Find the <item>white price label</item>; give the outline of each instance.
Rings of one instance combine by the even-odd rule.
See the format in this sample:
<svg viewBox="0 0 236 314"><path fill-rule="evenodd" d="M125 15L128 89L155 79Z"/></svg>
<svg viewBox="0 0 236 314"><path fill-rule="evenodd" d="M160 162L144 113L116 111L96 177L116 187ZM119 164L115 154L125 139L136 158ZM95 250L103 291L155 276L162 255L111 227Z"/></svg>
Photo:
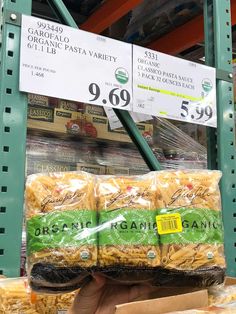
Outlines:
<svg viewBox="0 0 236 314"><path fill-rule="evenodd" d="M72 28L49 21L28 16L22 16L21 50L20 57L20 90L22 91L70 100L117 108L127 110L132 110L132 45L124 43L98 35Z"/></svg>
<svg viewBox="0 0 236 314"><path fill-rule="evenodd" d="M122 124L116 115L113 109L111 108L104 108L106 114L109 121L110 128L113 130L122 127ZM152 116L149 115L132 112L130 112L131 117L133 118L134 122L141 122L145 121L152 120Z"/></svg>
<svg viewBox="0 0 236 314"><path fill-rule="evenodd" d="M216 127L217 123L216 104L216 76L215 69L210 67L195 63L137 46L133 46L133 111L155 115L160 117Z"/></svg>

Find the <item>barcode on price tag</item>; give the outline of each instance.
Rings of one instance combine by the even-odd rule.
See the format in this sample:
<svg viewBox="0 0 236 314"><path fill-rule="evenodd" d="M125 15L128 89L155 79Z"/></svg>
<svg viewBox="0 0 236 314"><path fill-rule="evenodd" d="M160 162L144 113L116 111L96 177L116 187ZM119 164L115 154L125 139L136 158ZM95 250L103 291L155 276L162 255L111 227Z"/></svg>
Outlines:
<svg viewBox="0 0 236 314"><path fill-rule="evenodd" d="M166 214L160 215L156 217L157 227L158 234L162 235L166 234L177 233L182 232L182 222L181 217L179 213L174 213L176 214Z"/></svg>

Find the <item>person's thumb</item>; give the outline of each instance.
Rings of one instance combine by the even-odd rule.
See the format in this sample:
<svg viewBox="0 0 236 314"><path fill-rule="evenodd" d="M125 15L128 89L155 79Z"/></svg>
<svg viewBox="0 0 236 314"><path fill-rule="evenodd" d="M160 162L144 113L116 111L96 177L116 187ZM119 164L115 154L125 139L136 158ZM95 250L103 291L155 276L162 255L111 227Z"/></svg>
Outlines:
<svg viewBox="0 0 236 314"><path fill-rule="evenodd" d="M106 280L105 278L97 275L95 275L92 281L91 281L80 289L74 300L73 304L71 308L68 312L68 314L91 314L95 313L102 293L104 289L102 289L105 284Z"/></svg>

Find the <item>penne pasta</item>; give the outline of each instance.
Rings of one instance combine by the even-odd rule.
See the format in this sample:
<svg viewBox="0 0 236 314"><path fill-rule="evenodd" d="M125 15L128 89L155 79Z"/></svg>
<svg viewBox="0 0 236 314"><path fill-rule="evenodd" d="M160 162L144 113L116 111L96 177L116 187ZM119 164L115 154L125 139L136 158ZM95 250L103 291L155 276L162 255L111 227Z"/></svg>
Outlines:
<svg viewBox="0 0 236 314"><path fill-rule="evenodd" d="M196 170L182 170L180 171L161 171L156 173L157 181L157 195L156 206L158 210L158 216L163 218L158 227L161 231L160 236L161 257L164 268L186 271L190 271L207 267L216 267L225 268L225 262L223 250L223 231L221 215L221 202L220 193L218 185L221 175L219 171Z"/></svg>

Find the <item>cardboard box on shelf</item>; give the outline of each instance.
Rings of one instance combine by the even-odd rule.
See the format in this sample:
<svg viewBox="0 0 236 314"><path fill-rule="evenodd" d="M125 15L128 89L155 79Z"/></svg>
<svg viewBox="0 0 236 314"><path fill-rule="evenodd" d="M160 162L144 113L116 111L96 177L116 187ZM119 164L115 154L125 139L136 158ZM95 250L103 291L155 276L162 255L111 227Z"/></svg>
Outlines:
<svg viewBox="0 0 236 314"><path fill-rule="evenodd" d="M34 94L29 93L28 96L28 104L31 105L37 105L47 107L49 104L49 98L46 96Z"/></svg>
<svg viewBox="0 0 236 314"><path fill-rule="evenodd" d="M112 130L110 128L108 119L104 116L94 115L87 113L84 114L80 112L68 110L60 108L53 108L40 106L30 105L28 107L28 128L33 129L59 133L76 134L82 136L87 136L93 138L130 143L131 139L123 128ZM153 138L153 125L150 123L137 123L137 127L138 127L141 133L148 142L151 143Z"/></svg>
<svg viewBox="0 0 236 314"><path fill-rule="evenodd" d="M225 285L229 286L232 285L236 285L236 277L226 277L225 280Z"/></svg>
<svg viewBox="0 0 236 314"><path fill-rule="evenodd" d="M81 112L74 112L67 110L56 108L52 108L39 106L29 105L28 108L28 128L33 129L48 131L62 133L67 133L68 127L68 122L70 125L70 132L81 133L81 123L75 123L71 122L80 120L81 116Z"/></svg>
<svg viewBox="0 0 236 314"><path fill-rule="evenodd" d="M132 175L142 175L149 172L149 171L148 167L147 169L141 168L130 168L129 170L129 174Z"/></svg>
<svg viewBox="0 0 236 314"><path fill-rule="evenodd" d="M196 124L173 120L172 123L182 131L188 135L196 141L198 141L198 125Z"/></svg>
<svg viewBox="0 0 236 314"><path fill-rule="evenodd" d="M127 167L111 166L107 166L106 169L106 174L109 175L129 175L129 168Z"/></svg>
<svg viewBox="0 0 236 314"><path fill-rule="evenodd" d="M108 119L105 117L103 117L95 115L86 114L86 120L88 125L90 122L91 128L95 128L96 136L97 138L102 139L115 141L126 142L131 142L131 140L129 136L126 132L124 128L114 129L116 130L111 130ZM144 138L150 143L152 142L153 136L153 125L150 123L137 123L137 126Z"/></svg>
<svg viewBox="0 0 236 314"><path fill-rule="evenodd" d="M101 116L102 117L106 117L106 114L104 108L101 106L88 104L84 104L85 110L84 109L85 113L87 113L93 115Z"/></svg>
<svg viewBox="0 0 236 314"><path fill-rule="evenodd" d="M78 163L77 164L77 170L79 170L87 172L98 175L104 175L105 173L105 166L96 165L92 164Z"/></svg>
<svg viewBox="0 0 236 314"><path fill-rule="evenodd" d="M59 108L64 109L69 111L73 111L77 112L78 111L80 112L84 110L84 104L79 102L71 101L60 99L59 102Z"/></svg>
<svg viewBox="0 0 236 314"><path fill-rule="evenodd" d="M36 173L40 173L57 172L72 171L77 169L76 164L65 162L58 162L60 161L42 159L34 158L31 157L26 159L26 174L28 175Z"/></svg>
<svg viewBox="0 0 236 314"><path fill-rule="evenodd" d="M208 295L207 290L199 290L201 291L196 291L184 294L158 298L149 300L133 302L129 303L123 304L116 306L115 314L131 314L135 313L144 314L162 314L175 311L180 311L199 308L203 308L208 306Z"/></svg>

